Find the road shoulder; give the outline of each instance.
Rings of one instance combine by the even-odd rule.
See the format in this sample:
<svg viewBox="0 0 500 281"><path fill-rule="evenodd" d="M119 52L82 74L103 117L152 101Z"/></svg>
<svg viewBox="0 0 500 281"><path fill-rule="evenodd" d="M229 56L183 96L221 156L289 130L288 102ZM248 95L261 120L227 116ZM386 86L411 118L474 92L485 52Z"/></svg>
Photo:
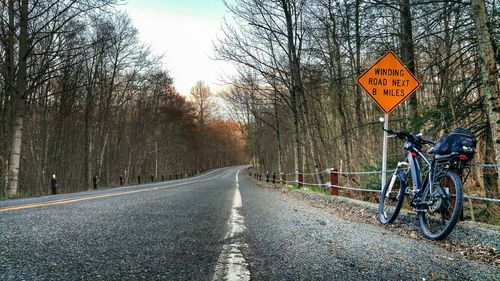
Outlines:
<svg viewBox="0 0 500 281"><path fill-rule="evenodd" d="M424 238L419 231L418 222L414 213L408 212L402 212L394 224L387 226L383 226L378 223L377 216L377 204L338 196L332 196L315 192L293 189L277 184L268 183L263 181L259 181L251 177L247 176L252 182L261 187L274 189L277 191L306 202L310 205L317 208L346 220L373 225L377 225L385 229L403 236L441 247L451 252L458 253L470 259L479 261L498 266L500 266L500 227L486 224L468 221L460 222L446 239L441 241L431 241Z"/></svg>

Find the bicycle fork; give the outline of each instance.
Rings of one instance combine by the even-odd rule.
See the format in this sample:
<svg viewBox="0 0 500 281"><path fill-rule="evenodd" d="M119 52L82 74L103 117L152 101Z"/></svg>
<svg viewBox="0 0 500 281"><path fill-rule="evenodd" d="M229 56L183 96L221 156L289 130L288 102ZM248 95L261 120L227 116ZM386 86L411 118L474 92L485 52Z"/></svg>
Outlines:
<svg viewBox="0 0 500 281"><path fill-rule="evenodd" d="M403 171L403 169L405 169L410 165L406 162L398 162L397 167L397 169L396 169L391 177L389 185L386 193L385 196L388 197L390 193L391 192L397 177L399 176L402 182L401 181L401 185L405 187L406 185L407 180L406 179L406 175ZM398 195L399 197L399 192Z"/></svg>

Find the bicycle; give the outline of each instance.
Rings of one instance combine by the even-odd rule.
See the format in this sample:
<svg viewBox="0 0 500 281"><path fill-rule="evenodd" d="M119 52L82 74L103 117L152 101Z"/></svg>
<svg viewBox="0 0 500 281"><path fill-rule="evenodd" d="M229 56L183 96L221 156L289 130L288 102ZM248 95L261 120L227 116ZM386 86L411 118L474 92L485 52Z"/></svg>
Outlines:
<svg viewBox="0 0 500 281"><path fill-rule="evenodd" d="M392 223L398 215L402 207L405 195L409 197L409 205L416 210L421 231L426 238L433 240L442 240L450 234L461 215L463 202L463 186L460 176L452 170L465 167L472 158L475 150L475 138L472 147L465 146L443 155L432 150L439 146L435 142L422 138L421 133L417 135L402 131L385 130L392 136L404 140L403 148L406 152L406 158L404 162L399 162L395 171L382 189L379 202L378 215L380 223L386 225ZM428 151L435 155L431 159L422 152L423 145L437 145ZM426 164L423 174L420 167L419 158ZM408 187L408 170L411 175L412 187Z"/></svg>

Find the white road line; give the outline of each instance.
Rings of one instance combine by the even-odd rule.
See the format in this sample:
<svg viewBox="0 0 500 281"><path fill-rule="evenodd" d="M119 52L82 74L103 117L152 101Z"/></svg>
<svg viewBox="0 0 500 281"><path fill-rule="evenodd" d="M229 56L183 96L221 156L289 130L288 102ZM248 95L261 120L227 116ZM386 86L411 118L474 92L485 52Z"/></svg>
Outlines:
<svg viewBox="0 0 500 281"><path fill-rule="evenodd" d="M243 280L250 280L250 274L249 267L241 250L249 246L243 242L240 234L241 234L245 231L244 218L239 211L242 205L241 195L239 189L238 173L243 169L240 169L236 174L236 188L234 194L231 215L228 222L229 230L225 237L225 243L219 257L212 280L226 280L230 281Z"/></svg>

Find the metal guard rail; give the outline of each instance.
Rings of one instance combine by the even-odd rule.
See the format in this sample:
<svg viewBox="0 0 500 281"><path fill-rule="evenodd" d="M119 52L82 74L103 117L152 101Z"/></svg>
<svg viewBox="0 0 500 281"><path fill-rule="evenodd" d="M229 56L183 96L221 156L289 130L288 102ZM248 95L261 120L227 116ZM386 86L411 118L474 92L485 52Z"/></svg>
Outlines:
<svg viewBox="0 0 500 281"><path fill-rule="evenodd" d="M375 171L355 172L343 172L334 170L330 168L320 172L310 173L302 173L298 172L288 173L281 173L280 177L276 178L277 174L273 172L273 183L277 182L287 184L298 184L299 188L304 185L321 187L326 188L335 188L363 192L380 193L380 190L358 188L347 186L343 186L336 184L331 184L331 181L324 184L320 184L308 183L304 181L300 181L299 177L303 178L303 176L311 176L328 173L333 174L346 176L353 175L362 175L379 174L393 172L396 170ZM464 198L477 201L491 202L496 203L500 203L500 198L490 198L471 195L464 194ZM482 168L499 168L500 165L494 164L486 164L474 164L471 166ZM286 181L286 177L291 175L295 175L295 180L291 181ZM270 175L267 171L265 178L267 182L270 182ZM256 177L262 180L262 174L255 173Z"/></svg>

